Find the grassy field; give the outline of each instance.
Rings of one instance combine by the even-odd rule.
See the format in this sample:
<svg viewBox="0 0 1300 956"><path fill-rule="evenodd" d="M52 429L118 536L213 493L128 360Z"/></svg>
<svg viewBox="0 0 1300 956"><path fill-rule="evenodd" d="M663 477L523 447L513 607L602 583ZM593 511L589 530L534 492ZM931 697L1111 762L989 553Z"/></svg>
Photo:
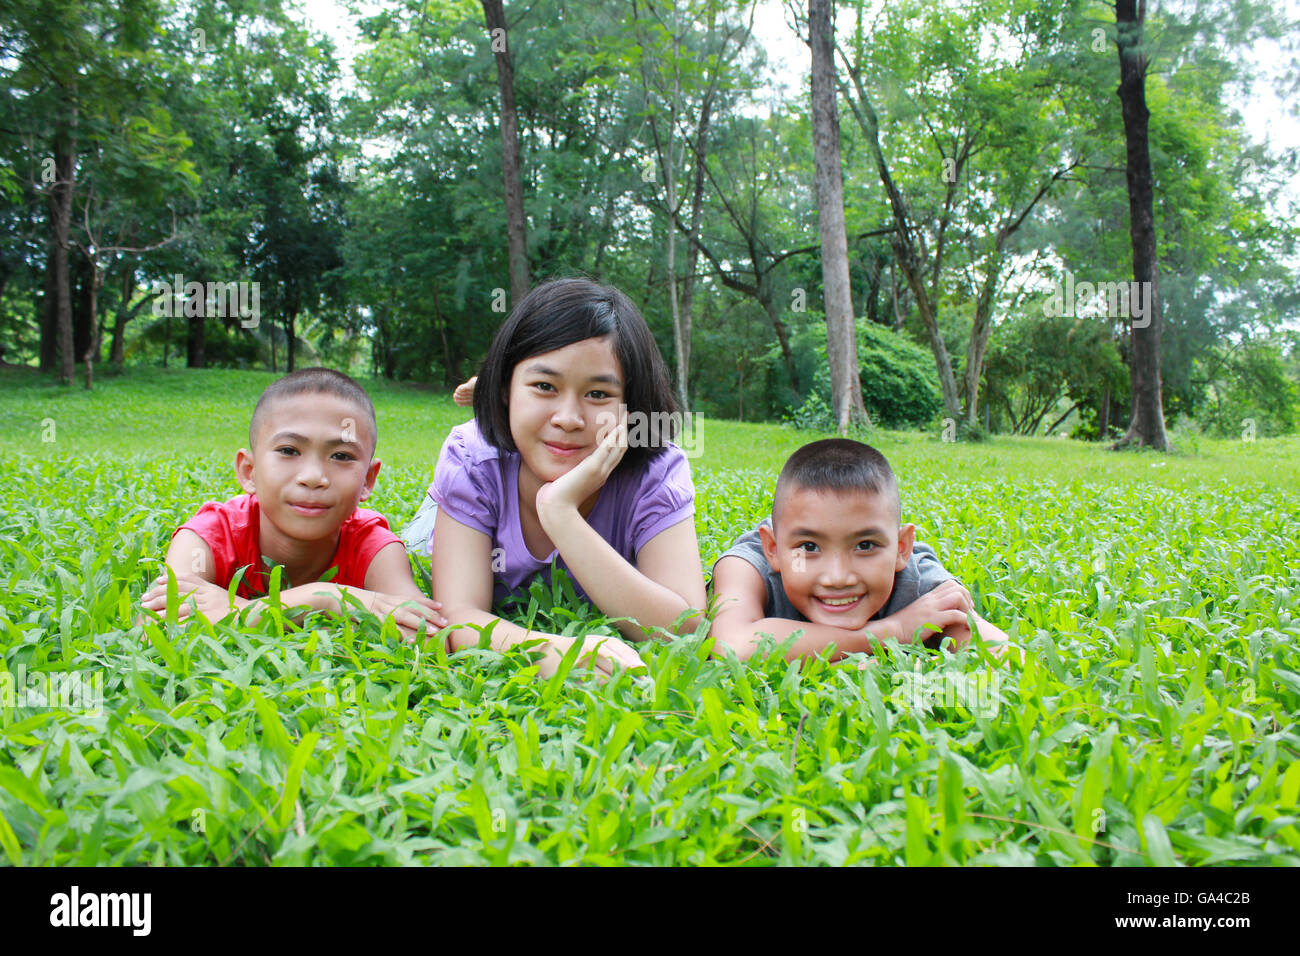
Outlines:
<svg viewBox="0 0 1300 956"><path fill-rule="evenodd" d="M1122 454L1059 439L1007 439L959 446L922 433L872 436L900 473L906 516L1021 649L1010 659L904 651L866 666L788 665L776 654L747 665L709 659L703 635L647 649L652 687L621 678L602 685L566 676L540 682L524 655L418 653L375 624L309 619L300 627L269 614L257 628L205 624L135 626L131 607L157 569L171 531L204 501L236 494L232 463L258 392L274 377L265 373L158 371L101 379L93 393L51 386L23 371L1 369L0 394L9 447L0 474L0 652L0 854L23 864L683 863L1271 864L1300 864L1300 692L1299 441L1183 442L1177 455ZM704 421L696 474L698 531L707 563L766 512L779 464L810 435L772 426ZM465 416L442 391L373 383L384 466L371 502L399 529L419 505L444 434ZM536 624L555 631L611 630L595 611L537 587Z"/></svg>

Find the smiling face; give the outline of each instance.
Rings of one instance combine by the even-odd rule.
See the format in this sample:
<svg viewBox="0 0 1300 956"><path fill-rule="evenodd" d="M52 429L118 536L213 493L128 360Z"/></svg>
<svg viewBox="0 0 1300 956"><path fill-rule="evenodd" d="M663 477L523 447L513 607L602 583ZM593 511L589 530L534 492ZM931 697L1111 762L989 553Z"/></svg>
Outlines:
<svg viewBox="0 0 1300 956"><path fill-rule="evenodd" d="M625 391L622 371L609 337L583 340L556 350L524 358L513 368L507 400L511 437L522 458L521 490L558 479L591 454L605 433L604 426L614 423Z"/></svg>
<svg viewBox="0 0 1300 956"><path fill-rule="evenodd" d="M915 529L911 524L900 526L898 514L890 500L877 492L859 491L812 490L796 485L784 491L774 506L773 521L776 533L763 526L759 532L770 567L781 574L784 589L792 605L811 622L855 630L864 627L884 605L892 592L895 575L905 567L911 555Z"/></svg>
<svg viewBox="0 0 1300 956"><path fill-rule="evenodd" d="M329 393L303 393L279 398L264 413L258 426L252 451L240 449L236 461L237 476L246 493L256 493L261 513L261 548L274 558L284 545L307 542L328 542L373 488L380 462L372 459L375 442L367 415L352 402Z"/></svg>

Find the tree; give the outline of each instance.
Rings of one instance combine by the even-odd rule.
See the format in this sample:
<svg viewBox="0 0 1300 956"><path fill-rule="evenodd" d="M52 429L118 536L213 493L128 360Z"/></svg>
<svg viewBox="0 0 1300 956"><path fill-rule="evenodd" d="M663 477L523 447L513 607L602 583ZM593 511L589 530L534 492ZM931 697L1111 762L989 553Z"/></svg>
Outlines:
<svg viewBox="0 0 1300 956"><path fill-rule="evenodd" d="M1162 319L1156 269L1157 264L1152 175L1148 135L1150 113L1146 104L1145 85L1148 56L1142 45L1146 11L1146 0L1116 0L1117 41L1121 79L1118 90L1124 123L1126 154L1126 176L1129 198L1129 221L1134 279L1147 293L1148 310L1140 323L1135 316L1132 327L1130 365L1132 405L1130 425L1116 447L1139 445L1166 452L1171 449L1164 425L1160 355Z"/></svg>
<svg viewBox="0 0 1300 956"><path fill-rule="evenodd" d="M1013 240L1045 197L1081 163L1080 145L1061 132L1061 120L1036 106L1059 80L1040 55L1052 38L1040 36L1038 22L1015 0L973 8L883 8L873 29L870 49L860 0L851 52L837 46L849 81L840 85L862 132L893 221L891 245L934 356L947 416L973 427L977 421L979 383L997 306L1012 264ZM944 301L969 302L970 321L960 390L941 315ZM878 97L891 106L897 157L891 160L882 148ZM991 54L982 48L991 28L1010 40ZM965 251L966 265L952 280L954 254Z"/></svg>
<svg viewBox="0 0 1300 956"><path fill-rule="evenodd" d="M528 293L530 284L523 196L517 114L515 101L513 69L508 40L508 32L502 0L481 0L496 62L501 101L500 126L502 145L502 167L507 224L511 304L517 304Z"/></svg>
<svg viewBox="0 0 1300 956"><path fill-rule="evenodd" d="M847 243L844 211L835 74L832 0L809 0L809 42L812 60L811 77L815 180L819 218L820 242L827 337L827 352L832 384L832 403L839 432L845 433L851 423L870 422L863 403L858 372L857 348L852 299L850 291Z"/></svg>
<svg viewBox="0 0 1300 956"><path fill-rule="evenodd" d="M705 25L701 32L696 10L688 3L684 18L676 0L671 0L671 18L652 0L644 3L650 19L642 18L638 0L631 4L636 43L626 56L640 67L645 122L649 128L662 190L650 203L669 219L664 234L667 282L679 402L684 412L690 410L689 386L691 367L693 308L699 252L697 243L702 225L706 165L714 106L733 59L746 45L752 30L753 4L748 4L749 23L742 7L737 21L732 22L716 0L704 0ZM686 183L690 198L689 226L682 223L683 196L678 183L679 170L689 165L690 175ZM686 234L686 275L678 277L676 253L679 230Z"/></svg>

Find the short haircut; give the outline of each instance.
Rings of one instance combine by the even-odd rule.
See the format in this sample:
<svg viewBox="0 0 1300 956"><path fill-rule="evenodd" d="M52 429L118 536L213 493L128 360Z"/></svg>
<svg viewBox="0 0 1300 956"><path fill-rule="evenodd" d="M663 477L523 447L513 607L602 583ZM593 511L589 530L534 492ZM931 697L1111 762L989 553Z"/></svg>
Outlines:
<svg viewBox="0 0 1300 956"><path fill-rule="evenodd" d="M322 367L312 367L293 372L279 379L266 388L259 399L252 416L249 432L250 449L255 450L258 431L273 405L279 400L302 394L323 393L341 398L355 405L363 414L369 425L374 441L370 451L372 458L377 444L377 422L372 402L365 390L355 380L340 372Z"/></svg>
<svg viewBox="0 0 1300 956"><path fill-rule="evenodd" d="M505 452L517 452L511 433L506 399L516 365L523 360L593 338L610 338L624 378L624 398L629 414L670 415L670 429L652 429L644 446L628 448L618 468L636 468L662 451L668 441L675 437L680 422L679 409L661 353L643 317L628 297L615 288L581 278L551 280L533 289L513 310L499 330L483 362L474 391L474 414L484 440Z"/></svg>
<svg viewBox="0 0 1300 956"><path fill-rule="evenodd" d="M841 438L832 438L809 443L794 452L783 467L776 485L772 516L774 529L776 524L776 510L784 494L796 489L815 491L865 492L881 495L901 523L901 505L896 478L886 458L875 448L857 441Z"/></svg>

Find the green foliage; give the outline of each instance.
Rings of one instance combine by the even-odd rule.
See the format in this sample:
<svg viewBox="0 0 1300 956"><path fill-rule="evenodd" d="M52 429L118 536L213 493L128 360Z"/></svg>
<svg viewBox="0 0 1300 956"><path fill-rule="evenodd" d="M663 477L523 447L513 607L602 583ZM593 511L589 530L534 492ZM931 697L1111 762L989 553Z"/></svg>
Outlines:
<svg viewBox="0 0 1300 956"><path fill-rule="evenodd" d="M860 319L857 324L859 375L864 404L875 426L894 429L924 427L935 421L942 406L932 354L903 335ZM811 374L812 387L800 407L787 410L786 421L799 428L834 432L837 422L831 406L831 382L826 357L826 335L824 322L819 315L791 340L802 367Z"/></svg>
<svg viewBox="0 0 1300 956"><path fill-rule="evenodd" d="M0 375L0 406L21 437L38 432L43 411L59 420L58 440L25 444L0 466L0 662L14 693L0 705L0 855L30 865L680 864L1293 865L1299 862L1300 737L1300 576L1288 546L1300 533L1296 475L1265 463L1295 459L1295 439L1224 443L1205 438L1202 458L1114 456L1069 441L997 438L977 447L883 435L901 482L905 515L1022 651L999 662L978 648L953 656L900 649L861 668L760 655L748 665L711 658L701 635L642 646L650 681L538 680L526 653L408 647L380 623L265 617L261 625L138 622L134 605L155 573L171 531L205 500L235 493L226 445L176 455L170 435L211 428L211 410L224 408L233 429L232 395L254 394L266 375L210 372L146 384L125 376L91 397L17 388ZM698 532L706 565L768 510L777 467L797 440L781 429L707 421L706 456L695 463ZM382 447L402 450L403 463L384 467L371 502L399 528L416 509L453 411L424 392L376 388ZM557 584L536 588L519 619L576 633L607 630L610 624ZM27 690L102 687L102 712L17 699L20 667ZM747 449L762 466L738 468Z"/></svg>

